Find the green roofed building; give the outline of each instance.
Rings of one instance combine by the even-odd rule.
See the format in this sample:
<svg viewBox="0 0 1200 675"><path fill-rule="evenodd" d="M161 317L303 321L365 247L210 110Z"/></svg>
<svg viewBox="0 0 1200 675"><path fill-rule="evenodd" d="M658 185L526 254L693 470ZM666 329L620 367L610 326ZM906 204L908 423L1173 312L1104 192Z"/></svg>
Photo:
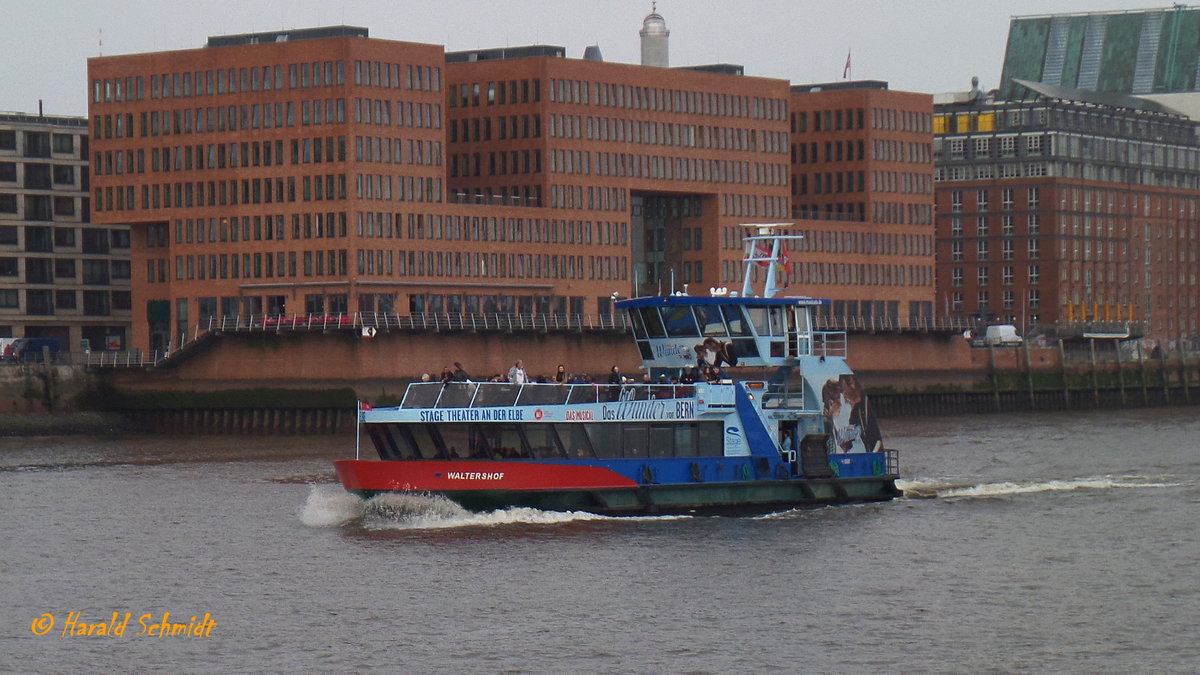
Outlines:
<svg viewBox="0 0 1200 675"><path fill-rule="evenodd" d="M1011 22L998 97L1003 100L1021 100L1035 95L1015 81L1021 80L1090 91L1139 95L1192 92L1200 90L1200 8L1177 5L1171 8L1125 11L1046 15L1014 17Z"/></svg>

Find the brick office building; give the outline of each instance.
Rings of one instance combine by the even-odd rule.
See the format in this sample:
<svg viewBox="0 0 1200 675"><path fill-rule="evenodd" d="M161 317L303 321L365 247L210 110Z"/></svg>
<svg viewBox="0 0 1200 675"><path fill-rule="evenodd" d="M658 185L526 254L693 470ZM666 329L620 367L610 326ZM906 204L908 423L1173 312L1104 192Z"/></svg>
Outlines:
<svg viewBox="0 0 1200 675"><path fill-rule="evenodd" d="M96 220L129 223L133 232L135 345L161 349L204 316L371 311L583 311L585 297L610 296L613 281L588 278L583 259L599 259L617 246L590 245L583 218L550 218L548 209L445 204L444 53L438 46L366 39L366 29L340 27L214 38L202 49L90 59L89 68Z"/></svg>
<svg viewBox="0 0 1200 675"><path fill-rule="evenodd" d="M739 66L669 69L563 58L561 47L535 47L445 54L439 46L369 39L364 28L336 27L213 38L201 49L89 59L95 219L132 225L135 346L158 349L209 315L375 311L422 312L607 313L613 296L740 283L741 223L787 221L796 208L789 189L792 91L786 81L742 76ZM925 312L912 307L931 266L915 222L894 222L897 211L875 205L873 192L864 198L864 220L808 228L811 240L792 259L789 272L806 293L843 296L839 311L855 316ZM900 119L873 105L854 134L871 137ZM810 266L821 257L838 256L851 270ZM867 140L866 153L892 151Z"/></svg>
<svg viewBox="0 0 1200 675"><path fill-rule="evenodd" d="M90 221L87 121L83 118L8 113L0 114L0 337L57 337L63 350L78 349L85 342L90 349L124 349L128 335L131 303L128 229L120 225L93 225Z"/></svg>
<svg viewBox="0 0 1200 675"><path fill-rule="evenodd" d="M925 326L933 319L934 256L933 229L932 97L927 94L892 91L881 81L851 81L791 87L791 181L792 215L805 239L794 247L789 266L790 280L814 295L831 298L825 315L846 326L879 324Z"/></svg>
<svg viewBox="0 0 1200 675"><path fill-rule="evenodd" d="M541 205L553 212L598 219L602 242L620 245L621 278L631 281L619 289L644 293L670 292L692 283L706 288L739 281L742 252L740 223L788 219L787 82L741 76L722 69L665 69L562 58L562 48L544 47L524 50L488 50L447 54L449 183L452 196L474 202L486 199Z"/></svg>

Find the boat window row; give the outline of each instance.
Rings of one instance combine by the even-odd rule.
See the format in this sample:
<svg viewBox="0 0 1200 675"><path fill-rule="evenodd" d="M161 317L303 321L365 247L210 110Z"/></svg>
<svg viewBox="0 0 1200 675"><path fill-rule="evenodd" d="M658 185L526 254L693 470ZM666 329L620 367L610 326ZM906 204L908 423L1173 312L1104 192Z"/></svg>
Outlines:
<svg viewBox="0 0 1200 675"><path fill-rule="evenodd" d="M633 459L714 456L723 456L723 426L721 422L682 422L660 423L629 422L625 423L547 423L527 424L505 423L421 424L380 423L364 425L383 460L457 459L494 460L530 459Z"/></svg>

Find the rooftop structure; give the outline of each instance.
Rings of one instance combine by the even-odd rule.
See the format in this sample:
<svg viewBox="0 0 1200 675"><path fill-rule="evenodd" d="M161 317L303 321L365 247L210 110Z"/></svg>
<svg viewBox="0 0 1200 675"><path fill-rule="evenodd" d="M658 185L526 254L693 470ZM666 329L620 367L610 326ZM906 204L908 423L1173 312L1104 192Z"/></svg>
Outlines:
<svg viewBox="0 0 1200 675"><path fill-rule="evenodd" d="M641 43L641 65L665 68L669 66L669 37L670 31L667 29L665 19L657 13L656 7L644 18L643 27L639 32Z"/></svg>

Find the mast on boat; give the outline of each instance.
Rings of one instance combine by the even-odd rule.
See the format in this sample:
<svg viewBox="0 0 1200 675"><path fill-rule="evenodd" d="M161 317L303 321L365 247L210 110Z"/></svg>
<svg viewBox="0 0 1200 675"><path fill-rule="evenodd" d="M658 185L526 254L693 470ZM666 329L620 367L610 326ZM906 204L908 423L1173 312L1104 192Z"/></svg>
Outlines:
<svg viewBox="0 0 1200 675"><path fill-rule="evenodd" d="M752 272L756 266L761 267L765 266L763 288L760 298L773 298L777 292L776 275L779 267L787 263L787 252L783 242L790 240L802 240L804 235L779 232L782 228L791 227L795 223L746 223L741 225L751 232L743 238L745 243L744 272L744 280L741 295L745 297L752 297Z"/></svg>

